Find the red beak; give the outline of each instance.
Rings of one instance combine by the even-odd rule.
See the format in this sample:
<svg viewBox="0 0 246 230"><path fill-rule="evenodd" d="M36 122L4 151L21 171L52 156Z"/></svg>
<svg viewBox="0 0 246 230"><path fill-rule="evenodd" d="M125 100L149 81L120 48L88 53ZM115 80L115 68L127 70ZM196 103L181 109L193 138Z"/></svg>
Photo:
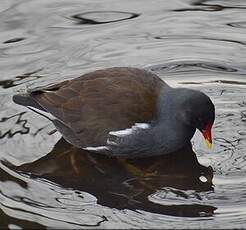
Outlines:
<svg viewBox="0 0 246 230"><path fill-rule="evenodd" d="M202 133L205 139L207 145L210 150L212 147L212 136L211 131L213 123L212 125L212 123L208 123L204 130L202 130Z"/></svg>

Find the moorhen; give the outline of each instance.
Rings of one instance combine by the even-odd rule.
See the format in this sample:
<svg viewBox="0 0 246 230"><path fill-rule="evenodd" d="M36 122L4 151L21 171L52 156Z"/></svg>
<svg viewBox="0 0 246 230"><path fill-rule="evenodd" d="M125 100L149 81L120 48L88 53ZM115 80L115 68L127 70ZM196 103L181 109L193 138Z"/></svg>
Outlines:
<svg viewBox="0 0 246 230"><path fill-rule="evenodd" d="M189 144L194 134L196 129L201 131L209 148L212 144L211 130L215 117L215 109L213 104L209 97L200 91L184 88L172 88L152 72L137 68L123 67L114 67L91 72L74 79L65 81L54 85L39 89L35 89L23 94L14 95L13 100L15 103L26 106L45 116L49 113L48 117L54 124L56 128L63 136L67 141L76 147L92 152L114 156L121 156L129 158L146 157L167 154L178 150Z"/></svg>

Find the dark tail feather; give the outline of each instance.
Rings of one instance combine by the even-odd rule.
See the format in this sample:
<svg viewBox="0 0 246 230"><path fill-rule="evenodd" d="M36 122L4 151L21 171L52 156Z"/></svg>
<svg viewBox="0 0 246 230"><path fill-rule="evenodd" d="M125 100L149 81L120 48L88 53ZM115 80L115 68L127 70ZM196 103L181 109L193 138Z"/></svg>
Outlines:
<svg viewBox="0 0 246 230"><path fill-rule="evenodd" d="M28 94L18 94L13 96L13 100L15 103L20 105L33 107L38 109L41 110L45 111L45 109L41 106Z"/></svg>

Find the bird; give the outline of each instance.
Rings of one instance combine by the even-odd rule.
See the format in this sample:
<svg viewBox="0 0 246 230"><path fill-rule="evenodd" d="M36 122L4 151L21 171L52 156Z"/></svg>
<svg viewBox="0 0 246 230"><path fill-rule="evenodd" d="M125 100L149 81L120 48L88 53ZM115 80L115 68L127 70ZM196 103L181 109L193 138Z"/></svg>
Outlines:
<svg viewBox="0 0 246 230"><path fill-rule="evenodd" d="M133 67L111 67L90 72L76 78L68 80L48 86L29 90L25 93L13 95L13 101L17 104L27 107L51 120L57 130L61 133L65 140L77 148L79 148L91 153L102 154L112 157L138 158L156 156L167 154L177 151L187 145L191 144L191 140L197 128L202 133L209 148L212 148L212 128L215 118L215 107L209 96L202 92L194 89L178 87L174 88L169 85L152 71Z"/></svg>

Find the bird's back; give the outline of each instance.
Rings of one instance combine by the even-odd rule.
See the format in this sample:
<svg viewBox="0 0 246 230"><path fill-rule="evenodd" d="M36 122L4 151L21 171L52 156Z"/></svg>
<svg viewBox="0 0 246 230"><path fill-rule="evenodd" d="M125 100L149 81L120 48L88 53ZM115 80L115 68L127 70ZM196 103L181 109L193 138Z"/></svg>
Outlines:
<svg viewBox="0 0 246 230"><path fill-rule="evenodd" d="M157 115L158 98L161 88L168 86L157 76L147 71L135 68L119 67L99 70L83 75L75 79L66 81L46 88L31 91L28 96L35 102L31 106L36 103L41 106L44 110L56 117L58 123L66 126L66 129L59 129L64 134L66 139L77 146L83 148L89 146L103 146L107 141L109 132L131 128L135 123L149 123L155 119Z"/></svg>

